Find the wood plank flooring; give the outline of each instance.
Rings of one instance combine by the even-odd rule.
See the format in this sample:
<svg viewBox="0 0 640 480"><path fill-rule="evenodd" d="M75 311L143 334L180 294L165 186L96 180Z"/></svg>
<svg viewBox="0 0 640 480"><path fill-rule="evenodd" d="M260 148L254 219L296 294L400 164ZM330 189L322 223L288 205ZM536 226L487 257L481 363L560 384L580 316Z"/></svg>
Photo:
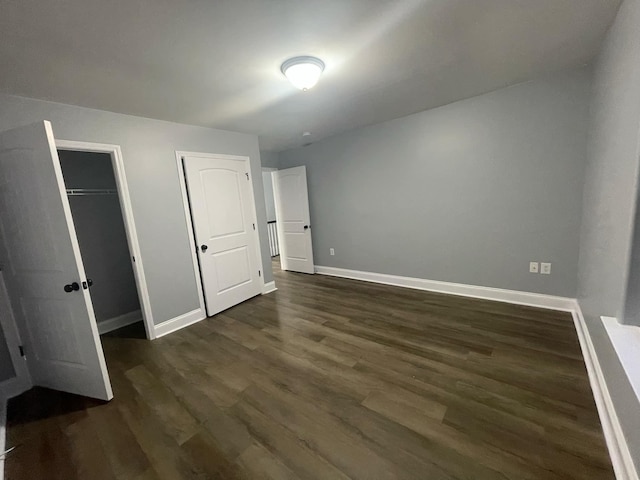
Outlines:
<svg viewBox="0 0 640 480"><path fill-rule="evenodd" d="M326 277L275 271L278 292L253 299L212 318L153 342L138 338L130 328L102 339L116 399L106 403L37 388L9 402L8 445L20 445L6 461L7 480L36 479L296 479L614 479L573 323L569 314Z"/></svg>

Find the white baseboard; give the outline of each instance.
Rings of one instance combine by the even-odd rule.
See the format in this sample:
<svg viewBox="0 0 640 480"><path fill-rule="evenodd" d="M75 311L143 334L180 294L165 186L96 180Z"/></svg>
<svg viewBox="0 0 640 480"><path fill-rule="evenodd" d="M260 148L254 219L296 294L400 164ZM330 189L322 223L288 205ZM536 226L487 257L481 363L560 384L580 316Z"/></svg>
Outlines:
<svg viewBox="0 0 640 480"><path fill-rule="evenodd" d="M158 338L200 321L207 317L203 309L198 308L196 309L174 318L155 326L155 330L156 338Z"/></svg>
<svg viewBox="0 0 640 480"><path fill-rule="evenodd" d="M99 334L104 334L118 329L132 324L142 320L142 315L141 310L136 310L125 314L102 321L97 323L98 327Z"/></svg>
<svg viewBox="0 0 640 480"><path fill-rule="evenodd" d="M638 480L638 475L609 391L591 338L578 302L575 300L575 307L572 313L576 330L585 362L591 386L602 426L605 439L617 480Z"/></svg>
<svg viewBox="0 0 640 480"><path fill-rule="evenodd" d="M275 281L270 281L272 282L267 282L263 284L262 291L262 295L265 295L273 292L277 290L275 283Z"/></svg>
<svg viewBox="0 0 640 480"><path fill-rule="evenodd" d="M320 274L383 284L421 290L455 295L482 299L570 312L574 310L575 300L571 298L488 287L454 283L417 278L367 272L332 267L316 266L315 271Z"/></svg>

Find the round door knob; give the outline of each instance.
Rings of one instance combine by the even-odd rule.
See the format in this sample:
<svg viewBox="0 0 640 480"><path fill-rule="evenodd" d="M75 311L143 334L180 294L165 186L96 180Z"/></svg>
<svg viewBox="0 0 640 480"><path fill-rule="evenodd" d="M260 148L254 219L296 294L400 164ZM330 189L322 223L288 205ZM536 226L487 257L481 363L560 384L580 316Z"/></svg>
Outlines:
<svg viewBox="0 0 640 480"><path fill-rule="evenodd" d="M76 282L73 282L73 283L65 285L64 287L64 291L68 293L70 293L74 291L78 291L80 289L80 285Z"/></svg>
<svg viewBox="0 0 640 480"><path fill-rule="evenodd" d="M305 230L309 229L311 227L308 225L304 225L303 229L304 227L304 231Z"/></svg>
<svg viewBox="0 0 640 480"><path fill-rule="evenodd" d="M208 248L208 246L203 244L201 247L201 250L204 254Z"/></svg>

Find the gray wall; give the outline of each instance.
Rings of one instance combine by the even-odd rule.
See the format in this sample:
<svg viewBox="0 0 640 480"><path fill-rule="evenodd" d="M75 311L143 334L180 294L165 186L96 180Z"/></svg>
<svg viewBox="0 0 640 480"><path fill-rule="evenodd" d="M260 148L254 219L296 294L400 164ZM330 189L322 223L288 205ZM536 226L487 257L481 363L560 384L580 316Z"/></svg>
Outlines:
<svg viewBox="0 0 640 480"><path fill-rule="evenodd" d="M262 164L262 167L273 168L277 168L279 161L279 154L275 152L264 151L260 151L261 160Z"/></svg>
<svg viewBox="0 0 640 480"><path fill-rule="evenodd" d="M575 297L581 203L590 87L590 70L582 69L504 89L385 123L356 130L302 148L280 152L279 168L307 165L315 262L319 265L486 286ZM528 261L552 262L552 275L529 274ZM329 256L329 247L335 248L335 256Z"/></svg>
<svg viewBox="0 0 640 480"><path fill-rule="evenodd" d="M97 321L102 322L140 309L140 306L118 194L102 195L69 196L69 200L86 274L95 283L91 289L91 297ZM117 189L110 155L106 154L68 151L58 151L66 187L71 188L100 189Z"/></svg>
<svg viewBox="0 0 640 480"><path fill-rule="evenodd" d="M640 407L599 319L601 315L620 316L623 309L634 217L638 191L638 154L640 119L640 0L626 0L621 6L617 17L608 34L596 63L591 110L591 123L584 195L578 282L578 298L632 454L636 460L636 466L640 468ZM637 281L629 292L629 296L639 295Z"/></svg>
<svg viewBox="0 0 640 480"><path fill-rule="evenodd" d="M250 157L264 267L264 281L271 281L272 275L269 253L258 141L257 136L172 123L12 96L0 95L0 131L46 119L52 122L54 134L60 139L115 144L121 146L150 297L155 324L160 323L198 308L195 274L191 258L191 251L180 188L175 154L176 150L242 155Z"/></svg>
<svg viewBox="0 0 640 480"><path fill-rule="evenodd" d="M275 212L275 205L273 185L273 181L271 171L263 171L263 184L265 200L266 217L267 221L276 221Z"/></svg>

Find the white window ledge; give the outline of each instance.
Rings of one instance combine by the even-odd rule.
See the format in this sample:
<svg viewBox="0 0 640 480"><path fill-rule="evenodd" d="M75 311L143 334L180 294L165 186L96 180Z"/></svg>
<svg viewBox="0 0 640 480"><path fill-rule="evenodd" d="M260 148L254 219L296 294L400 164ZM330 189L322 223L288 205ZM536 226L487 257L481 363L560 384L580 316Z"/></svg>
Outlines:
<svg viewBox="0 0 640 480"><path fill-rule="evenodd" d="M626 325L619 323L617 319L612 317L601 317L604 326L635 393L640 401L640 327L636 326Z"/></svg>

